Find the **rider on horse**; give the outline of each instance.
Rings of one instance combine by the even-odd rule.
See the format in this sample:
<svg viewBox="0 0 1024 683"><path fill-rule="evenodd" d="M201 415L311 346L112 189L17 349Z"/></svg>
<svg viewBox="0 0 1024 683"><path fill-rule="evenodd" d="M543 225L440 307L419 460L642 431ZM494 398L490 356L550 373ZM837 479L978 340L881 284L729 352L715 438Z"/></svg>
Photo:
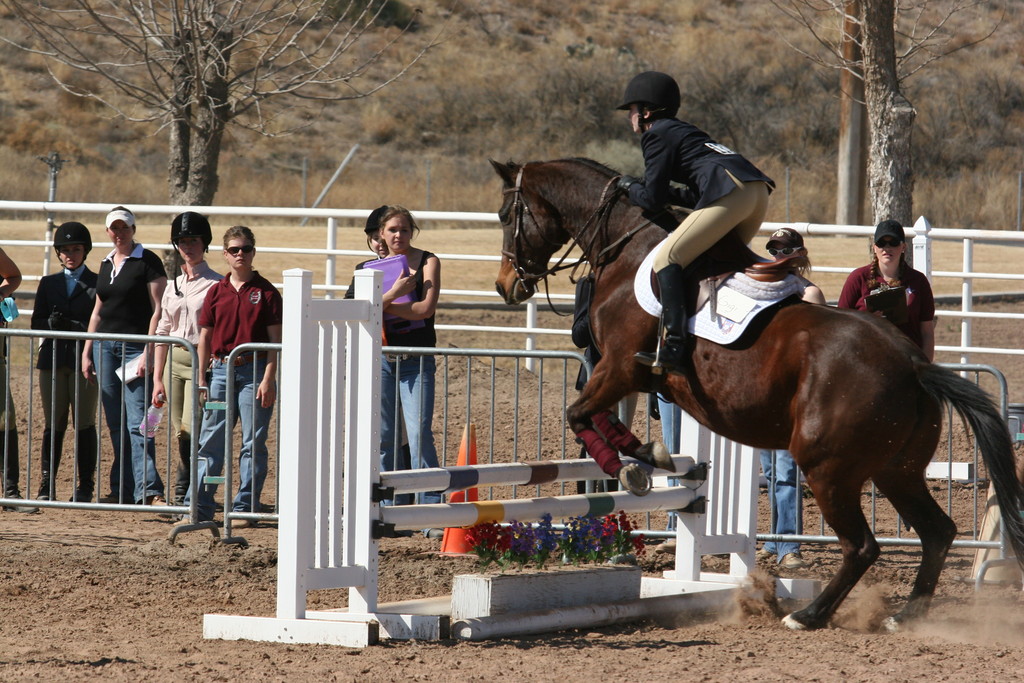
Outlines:
<svg viewBox="0 0 1024 683"><path fill-rule="evenodd" d="M684 296L684 269L698 256L735 228L745 245L755 236L767 211L768 197L775 183L745 158L719 143L694 125L674 118L680 105L680 90L674 78L661 72L648 71L635 76L627 85L620 109L629 110L633 131L639 135L645 162L645 177L640 179L623 175L617 183L626 192L631 202L650 212L660 212L670 204L694 209L660 247L653 263L661 293L665 337L657 353L637 353L639 362L680 373L687 365L687 315ZM679 183L682 187L670 185L670 180Z"/></svg>

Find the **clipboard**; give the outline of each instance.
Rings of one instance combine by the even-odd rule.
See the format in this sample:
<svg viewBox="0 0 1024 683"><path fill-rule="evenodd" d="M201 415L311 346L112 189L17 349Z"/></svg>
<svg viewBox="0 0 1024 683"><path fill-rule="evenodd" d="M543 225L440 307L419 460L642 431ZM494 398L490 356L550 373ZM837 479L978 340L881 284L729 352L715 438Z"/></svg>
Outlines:
<svg viewBox="0 0 1024 683"><path fill-rule="evenodd" d="M905 287L894 287L883 290L876 290L864 298L866 310L870 312L881 312L886 319L897 325L905 324L909 318L906 289Z"/></svg>
<svg viewBox="0 0 1024 683"><path fill-rule="evenodd" d="M383 274L383 292L389 290L399 278L409 274L408 262L404 254L400 254L373 261L366 262L362 267L380 270ZM384 312L384 319L385 330L389 334L400 334L424 327L424 320L409 320ZM395 298L393 303L404 303L416 301L412 293Z"/></svg>

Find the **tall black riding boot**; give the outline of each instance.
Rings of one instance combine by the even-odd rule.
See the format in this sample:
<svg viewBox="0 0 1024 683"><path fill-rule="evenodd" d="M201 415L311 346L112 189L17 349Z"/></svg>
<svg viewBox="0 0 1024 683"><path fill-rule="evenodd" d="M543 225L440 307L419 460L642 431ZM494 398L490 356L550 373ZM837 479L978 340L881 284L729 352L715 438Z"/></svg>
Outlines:
<svg viewBox="0 0 1024 683"><path fill-rule="evenodd" d="M662 321L665 332L664 338L660 343L657 352L653 354L643 352L635 354L638 362L651 366L653 371L659 374L665 370L681 374L685 373L690 366L685 295L685 285L682 266L671 264L656 273L660 289L660 299L662 303Z"/></svg>
<svg viewBox="0 0 1024 683"><path fill-rule="evenodd" d="M179 505L183 504L190 485L191 461L191 436L185 432L181 432L178 437L179 462L177 466L175 483L174 488L174 503Z"/></svg>
<svg viewBox="0 0 1024 683"><path fill-rule="evenodd" d="M41 457L40 480L37 498L41 500L55 500L56 478L62 456L64 432L60 431L54 432L47 428L43 434L41 450ZM53 456L51 464L51 438L53 445Z"/></svg>
<svg viewBox="0 0 1024 683"><path fill-rule="evenodd" d="M12 429L0 434L0 449L3 453L4 493L5 497L21 498L20 490L19 449L18 433L16 429Z"/></svg>
<svg viewBox="0 0 1024 683"><path fill-rule="evenodd" d="M95 489L95 481L97 462L98 436L96 426L83 429L77 431L77 451L76 455L78 470L78 484L75 490L74 500L80 502L88 502L92 499Z"/></svg>

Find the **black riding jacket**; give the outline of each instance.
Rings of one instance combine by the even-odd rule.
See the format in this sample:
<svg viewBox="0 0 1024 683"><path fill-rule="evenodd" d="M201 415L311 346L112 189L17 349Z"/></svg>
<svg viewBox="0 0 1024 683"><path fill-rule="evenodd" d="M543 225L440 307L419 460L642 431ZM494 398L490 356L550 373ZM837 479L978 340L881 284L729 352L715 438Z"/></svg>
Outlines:
<svg viewBox="0 0 1024 683"><path fill-rule="evenodd" d="M645 177L629 187L629 200L649 212L659 211L670 205L699 209L730 193L736 186L729 173L742 182L764 181L772 191L775 183L745 158L713 140L708 134L693 125L674 118L656 120L641 136L641 145L645 161ZM679 183L682 187L670 185L670 180Z"/></svg>

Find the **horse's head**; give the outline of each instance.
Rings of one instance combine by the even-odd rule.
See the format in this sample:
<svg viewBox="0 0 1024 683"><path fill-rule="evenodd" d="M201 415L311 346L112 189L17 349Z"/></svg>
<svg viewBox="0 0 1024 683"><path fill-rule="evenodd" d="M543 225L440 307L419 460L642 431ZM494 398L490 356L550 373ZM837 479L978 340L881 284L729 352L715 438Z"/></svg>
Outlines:
<svg viewBox="0 0 1024 683"><path fill-rule="evenodd" d="M511 162L501 163L490 160L491 165L502 179L504 199L499 215L503 231L502 258L495 289L507 304L517 304L531 297L536 291L538 282L549 274L547 263L558 248L568 240L568 235L563 228L559 212L541 194L537 182L528 184L524 176L527 166Z"/></svg>

